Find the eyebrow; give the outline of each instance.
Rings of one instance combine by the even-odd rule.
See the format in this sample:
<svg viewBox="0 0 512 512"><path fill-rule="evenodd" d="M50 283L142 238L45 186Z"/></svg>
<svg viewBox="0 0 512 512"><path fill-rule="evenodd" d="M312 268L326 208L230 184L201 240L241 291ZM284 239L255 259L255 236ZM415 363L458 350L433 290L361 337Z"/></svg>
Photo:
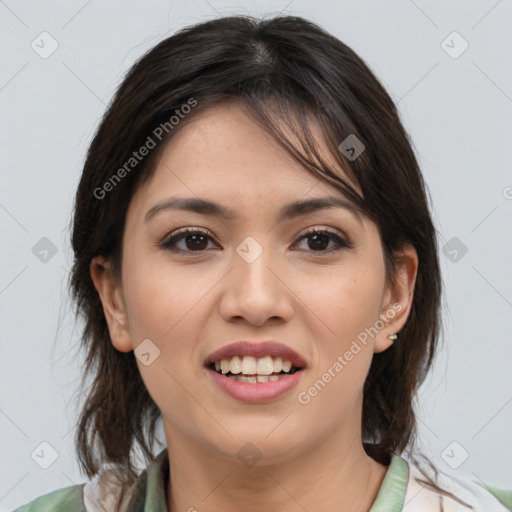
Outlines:
<svg viewBox="0 0 512 512"><path fill-rule="evenodd" d="M346 210L354 216L362 225L362 215L364 211L349 200L338 197L330 196L301 200L285 205L280 209L277 220L279 222L322 210L336 208L341 208ZM237 216L233 210L212 201L199 198L191 198L171 197L157 203L148 210L145 216L145 222L147 222L156 214L161 211L171 209L183 210L209 216L217 216L223 219L230 220L235 220Z"/></svg>

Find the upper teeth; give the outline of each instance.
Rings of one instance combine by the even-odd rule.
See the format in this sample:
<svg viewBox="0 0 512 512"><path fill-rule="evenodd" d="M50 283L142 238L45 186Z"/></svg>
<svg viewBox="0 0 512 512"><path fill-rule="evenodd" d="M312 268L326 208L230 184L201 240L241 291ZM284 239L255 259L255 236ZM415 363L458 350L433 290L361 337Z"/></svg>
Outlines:
<svg viewBox="0 0 512 512"><path fill-rule="evenodd" d="M234 374L238 374L253 375L257 374L262 375L270 375L281 371L288 372L292 369L292 362L287 360L283 361L281 357L266 356L258 359L252 356L234 356L230 359L224 359L215 362L215 368L217 371L221 370L223 374L230 372Z"/></svg>

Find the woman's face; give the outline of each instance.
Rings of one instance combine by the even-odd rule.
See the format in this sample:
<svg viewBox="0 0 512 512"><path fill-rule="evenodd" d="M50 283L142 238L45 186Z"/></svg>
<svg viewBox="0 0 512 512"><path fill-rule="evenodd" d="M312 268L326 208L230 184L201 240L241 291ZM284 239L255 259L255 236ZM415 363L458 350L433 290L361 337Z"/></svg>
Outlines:
<svg viewBox="0 0 512 512"><path fill-rule="evenodd" d="M113 343L122 352L135 349L138 367L150 394L162 412L168 445L189 441L229 459L250 441L268 461L300 455L326 439L358 440L361 433L362 390L374 352L385 350L392 344L388 336L401 328L407 318L417 262L412 250L401 281L392 287L386 285L383 252L376 224L343 206L308 210L281 219L282 208L292 203L327 197L345 199L337 190L309 175L250 118L234 104L199 112L169 143L151 180L138 189L128 209L123 244L122 283L111 282L93 265L92 275L103 301ZM212 353L241 339L259 343L270 339L296 351L306 364L294 386L279 396L266 396L258 402L226 393L204 364ZM224 218L207 210L201 213L169 206L168 200L190 198L213 202L233 215ZM178 238L171 244L170 237L185 228L198 233ZM325 233L305 236L312 227ZM233 384L239 387L259 386L250 382Z"/></svg>

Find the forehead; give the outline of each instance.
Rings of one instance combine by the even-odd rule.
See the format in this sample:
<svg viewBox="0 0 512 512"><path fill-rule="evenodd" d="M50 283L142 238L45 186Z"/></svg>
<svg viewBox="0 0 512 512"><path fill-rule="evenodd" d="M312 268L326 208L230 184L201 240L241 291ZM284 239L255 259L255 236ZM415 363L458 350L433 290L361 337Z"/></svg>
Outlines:
<svg viewBox="0 0 512 512"><path fill-rule="evenodd" d="M179 130L170 140L158 161L153 175L137 192L133 200L141 205L165 199L171 195L185 197L202 197L238 205L242 208L251 204L269 204L281 201L288 202L303 197L325 195L343 197L338 190L307 172L242 106L232 103L222 103L195 113L189 120L185 117ZM310 127L326 162L339 168L339 164L333 164L333 160L322 139L317 123L311 122ZM291 131L281 126L291 142L300 148Z"/></svg>

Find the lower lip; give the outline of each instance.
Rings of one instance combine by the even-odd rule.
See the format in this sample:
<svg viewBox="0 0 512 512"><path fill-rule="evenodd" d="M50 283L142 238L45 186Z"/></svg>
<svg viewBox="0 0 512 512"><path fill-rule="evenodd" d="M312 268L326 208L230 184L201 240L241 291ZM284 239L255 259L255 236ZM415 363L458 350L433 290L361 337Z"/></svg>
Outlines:
<svg viewBox="0 0 512 512"><path fill-rule="evenodd" d="M224 376L207 367L207 372L209 373L216 384L227 394L236 399L252 403L262 403L277 399L283 395L292 388L297 385L303 374L304 370L297 371L293 374L275 381L250 383L236 381Z"/></svg>

